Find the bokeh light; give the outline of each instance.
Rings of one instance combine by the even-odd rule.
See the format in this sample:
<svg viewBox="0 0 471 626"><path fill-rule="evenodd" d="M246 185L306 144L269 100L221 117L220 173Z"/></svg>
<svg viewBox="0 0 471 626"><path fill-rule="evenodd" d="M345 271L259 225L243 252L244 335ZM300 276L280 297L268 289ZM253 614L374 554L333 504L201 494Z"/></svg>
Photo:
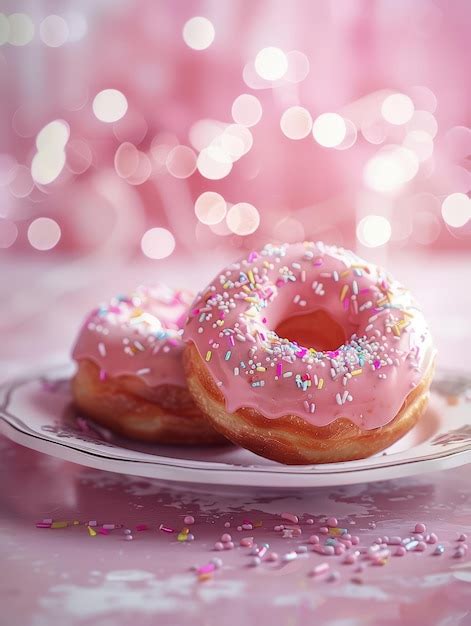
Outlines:
<svg viewBox="0 0 471 626"><path fill-rule="evenodd" d="M363 176L365 184L372 189L381 192L393 192L399 189L407 182L411 180L417 174L419 167L419 162L417 156L410 150L402 146L393 146L385 147L373 157L367 161L363 171Z"/></svg>
<svg viewBox="0 0 471 626"><path fill-rule="evenodd" d="M154 170L158 172L167 172L166 163L168 155L173 148L174 147L179 144L177 137L173 134L168 132L160 132L153 138L150 149L150 154L153 160L154 166Z"/></svg>
<svg viewBox="0 0 471 626"><path fill-rule="evenodd" d="M266 47L259 51L256 56L254 64L257 74L262 78L269 81L275 81L281 79L286 73L288 69L288 62L286 54L279 48L275 47Z"/></svg>
<svg viewBox="0 0 471 626"><path fill-rule="evenodd" d="M432 90L425 86L412 86L408 91L414 103L416 110L423 110L427 112L434 113L437 107L437 99L435 95Z"/></svg>
<svg viewBox="0 0 471 626"><path fill-rule="evenodd" d="M138 162L135 171L126 178L126 181L130 184L136 186L140 185L146 182L150 177L152 173L152 164L149 157L145 152L138 150L137 153Z"/></svg>
<svg viewBox="0 0 471 626"><path fill-rule="evenodd" d="M242 202L233 205L229 210L226 217L226 222L229 229L235 234L242 236L248 235L253 233L258 229L260 222L260 216L258 210L252 205L248 203Z"/></svg>
<svg viewBox="0 0 471 626"><path fill-rule="evenodd" d="M12 177L9 183L9 190L12 195L17 198L25 198L31 193L34 187L34 182L29 168L20 164L14 168Z"/></svg>
<svg viewBox="0 0 471 626"><path fill-rule="evenodd" d="M61 230L57 222L51 218L41 217L34 220L29 226L27 234L30 245L34 248L41 251L46 251L55 247L61 238Z"/></svg>
<svg viewBox="0 0 471 626"><path fill-rule="evenodd" d="M310 69L310 64L306 55L298 50L294 50L287 53L286 55L288 66L287 70L283 78L290 83L298 83L303 81L308 76Z"/></svg>
<svg viewBox="0 0 471 626"><path fill-rule="evenodd" d="M202 193L197 199L195 203L195 214L200 222L207 225L214 225L220 223L226 215L227 205L223 196L215 192L209 191Z"/></svg>
<svg viewBox="0 0 471 626"><path fill-rule="evenodd" d="M460 228L466 224L471 218L471 199L465 193L453 193L445 198L442 204L441 210L444 221L450 226L456 228Z"/></svg>
<svg viewBox="0 0 471 626"><path fill-rule="evenodd" d="M46 17L41 23L39 29L41 39L47 46L55 48L61 46L68 41L69 33L69 29L66 21L61 16L52 14Z"/></svg>
<svg viewBox="0 0 471 626"><path fill-rule="evenodd" d="M401 93L395 93L386 97L382 103L381 108L381 113L384 119L391 124L396 125L401 125L407 123L412 118L414 111L414 104L410 97Z"/></svg>
<svg viewBox="0 0 471 626"><path fill-rule="evenodd" d="M175 248L175 241L174 237L170 231L164 228L158 227L150 229L143 234L141 241L141 249L145 256L152 259L162 259L171 255Z"/></svg>
<svg viewBox="0 0 471 626"><path fill-rule="evenodd" d="M345 138L347 130L344 119L339 114L328 112L317 117L313 125L313 135L315 140L322 146L331 148L340 145Z"/></svg>
<svg viewBox="0 0 471 626"><path fill-rule="evenodd" d="M4 14L0 12L0 45L2 45L8 42L9 37L10 25L8 17Z"/></svg>
<svg viewBox="0 0 471 626"><path fill-rule="evenodd" d="M186 22L183 28L183 38L186 44L191 48L195 50L203 50L208 48L213 43L215 36L215 30L213 25L210 20L204 17L198 16L192 18Z"/></svg>
<svg viewBox="0 0 471 626"><path fill-rule="evenodd" d="M201 119L193 123L189 131L189 140L192 146L199 152L211 144L211 142L219 136L225 129L226 125L216 120L208 119Z"/></svg>
<svg viewBox="0 0 471 626"><path fill-rule="evenodd" d="M17 166L16 159L12 155L5 153L0 153L0 186L8 185L13 179L15 174L15 170Z"/></svg>
<svg viewBox="0 0 471 626"><path fill-rule="evenodd" d="M184 145L177 145L169 153L167 157L166 164L168 171L176 178L182 179L187 178L195 172L196 168L196 161L197 161L195 152L189 147Z"/></svg>
<svg viewBox="0 0 471 626"><path fill-rule="evenodd" d="M140 144L146 136L148 129L148 125L143 115L137 111L132 111L128 109L125 116L113 123L113 133L119 142L130 142L136 145Z"/></svg>
<svg viewBox="0 0 471 626"><path fill-rule="evenodd" d="M430 112L422 110L415 110L411 118L407 123L406 128L406 132L419 131L427 133L431 138L435 137L438 131L438 124L434 115Z"/></svg>
<svg viewBox="0 0 471 626"><path fill-rule="evenodd" d="M75 42L79 41L84 38L87 33L88 29L87 19L86 19L85 15L80 12L76 11L67 11L65 17L67 24L69 32L68 39L71 42Z"/></svg>
<svg viewBox="0 0 471 626"><path fill-rule="evenodd" d="M32 177L37 184L47 185L55 181L64 168L66 160L66 155L64 149L42 150L34 155L31 166L31 173Z"/></svg>
<svg viewBox="0 0 471 626"><path fill-rule="evenodd" d="M369 215L362 218L358 224L356 231L357 237L361 244L367 247L378 247L387 243L391 237L391 225L388 219L382 216L376 215Z"/></svg>
<svg viewBox="0 0 471 626"><path fill-rule="evenodd" d="M126 179L131 176L137 169L139 162L139 152L133 143L125 142L120 145L116 151L114 159L114 166L117 173L120 177Z"/></svg>
<svg viewBox="0 0 471 626"><path fill-rule="evenodd" d="M242 72L242 77L245 84L251 89L258 90L272 88L273 84L269 81L261 77L257 72L255 68L255 64L253 60L246 62Z"/></svg>
<svg viewBox="0 0 471 626"><path fill-rule="evenodd" d="M64 150L65 147L69 138L70 132L69 125L63 120L54 120L42 128L37 135L36 140L36 146L38 151L57 150Z"/></svg>
<svg viewBox="0 0 471 626"><path fill-rule="evenodd" d="M9 16L8 43L14 46L25 46L33 40L35 29L34 25L31 19L27 14L21 13L14 13Z"/></svg>
<svg viewBox="0 0 471 626"><path fill-rule="evenodd" d="M247 127L251 127L257 124L260 120L262 116L262 107L258 98L250 94L242 94L234 100L232 107L232 118L236 123Z"/></svg>
<svg viewBox="0 0 471 626"><path fill-rule="evenodd" d="M9 219L5 219L0 217L0 249L4 249L8 248L12 246L16 240L18 235L18 229L15 223Z"/></svg>
<svg viewBox="0 0 471 626"><path fill-rule="evenodd" d="M214 142L214 145L219 145L223 152L234 162L236 161L246 154L251 148L253 144L253 135L247 127L236 124L232 124L227 126L224 130Z"/></svg>
<svg viewBox="0 0 471 626"><path fill-rule="evenodd" d="M299 140L305 138L311 133L312 127L312 117L308 110L300 106L292 106L285 111L281 116L280 125L283 134L287 137L294 140Z"/></svg>
<svg viewBox="0 0 471 626"><path fill-rule="evenodd" d="M127 100L123 93L115 89L105 89L96 95L93 101L93 111L96 117L101 121L107 123L115 122L122 118L126 114L128 107Z"/></svg>
<svg viewBox="0 0 471 626"><path fill-rule="evenodd" d="M82 174L90 167L93 161L93 156L91 148L84 140L78 139L74 139L68 142L66 151L67 159L67 166L72 173L77 174Z"/></svg>
<svg viewBox="0 0 471 626"><path fill-rule="evenodd" d="M432 137L427 132L416 130L408 133L404 138L403 145L410 150L415 153L419 161L424 161L431 157L434 149L434 145Z"/></svg>
<svg viewBox="0 0 471 626"><path fill-rule="evenodd" d="M356 142L358 134L357 128L355 124L349 119L343 118L344 120L346 130L344 138L340 144L334 146L336 150L346 150L352 147Z"/></svg>
<svg viewBox="0 0 471 626"><path fill-rule="evenodd" d="M229 155L219 146L211 145L201 151L197 159L197 168L201 175L206 178L212 180L216 180L224 178L231 172L232 166L232 161Z"/></svg>

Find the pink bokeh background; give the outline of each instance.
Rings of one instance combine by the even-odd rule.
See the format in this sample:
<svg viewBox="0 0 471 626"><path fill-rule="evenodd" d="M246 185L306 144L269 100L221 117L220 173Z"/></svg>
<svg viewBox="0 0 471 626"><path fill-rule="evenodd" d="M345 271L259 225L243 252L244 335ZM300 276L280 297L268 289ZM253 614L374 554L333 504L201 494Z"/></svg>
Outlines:
<svg viewBox="0 0 471 626"><path fill-rule="evenodd" d="M3 2L0 28L0 70L2 74L0 174L0 254L8 259L48 257L60 264L67 255L77 258L97 255L104 262L115 262L121 253L142 262L148 257L199 257L216 248L235 257L245 250L272 240L319 239L357 249L362 254L383 258L385 251L471 250L471 217L469 156L471 152L469 58L470 5L464 0L309 2L244 1L220 2L147 0L107 2L7 1ZM304 139L288 138L279 123L290 107L302 107L314 122L324 113L335 113L345 138L332 148L321 145L307 126ZM226 219L211 225L202 223L195 214L195 201L206 191L219 193L242 221ZM119 90L128 106L115 122L100 120L94 108L95 96L107 89ZM233 103L242 93L257 98L263 112L257 124L243 128L233 120ZM58 146L53 131L44 134L35 172L38 135L51 122L66 130L66 142ZM257 55L268 47L278 47L281 60L257 70ZM393 94L400 94L399 110L393 108L394 123L384 118L384 101ZM185 24L197 15L207 20L192 31L193 42L183 35ZM251 204L259 226L237 212L239 203ZM189 46L211 37L211 24L215 37L204 50ZM230 170L221 179L211 177L221 164ZM100 116L112 116L113 101L106 102ZM262 77L271 71L282 76L272 81ZM209 174L202 161L209 147ZM442 208L450 195L451 214ZM143 241L146 231L161 228Z"/></svg>

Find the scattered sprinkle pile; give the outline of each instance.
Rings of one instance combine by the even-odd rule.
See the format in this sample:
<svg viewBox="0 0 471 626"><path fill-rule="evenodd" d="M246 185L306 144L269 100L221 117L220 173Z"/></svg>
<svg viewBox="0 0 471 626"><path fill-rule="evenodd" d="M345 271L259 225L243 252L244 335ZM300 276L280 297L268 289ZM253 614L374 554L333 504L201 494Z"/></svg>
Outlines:
<svg viewBox="0 0 471 626"><path fill-rule="evenodd" d="M295 513L282 512L273 528L264 527L262 522L245 519L239 524L227 521L223 524L224 530L210 550L218 552L237 549L245 557L241 567L254 568L264 566L270 568L280 568L297 559L316 559L306 574L312 578L333 582L340 579L342 570L347 572L351 582L362 584L364 574L367 568L387 565L391 557L403 557L412 553L426 553L433 556L441 556L447 551L452 558L464 558L468 553L467 537L465 533L458 534L454 543L448 547L441 543L436 533L429 531L424 523L418 522L406 536L378 536L371 540L362 539L348 528L340 525L336 517L323 517L319 523L312 518L304 516L300 519ZM42 529L65 529L71 527L83 527L90 537L96 538L101 535L120 534L125 541L134 541L134 534L147 531L168 534L171 540L181 543L193 542L196 538L189 528L197 523L193 515L186 515L183 519L183 527L177 530L163 523L155 524L138 523L131 529L120 523L100 523L96 520L78 521L56 520L49 518L36 522L36 527ZM194 565L189 568L195 572L198 582L210 581L217 571L224 567L223 559L215 556L202 565ZM274 535L278 539L296 540L296 546L291 540L289 549L280 553L273 551L267 539ZM259 531L265 535L260 541L254 534L246 535L245 531ZM369 522L369 530L374 531L377 523ZM234 531L244 535L240 538L234 537ZM344 569L335 570L339 566L351 566ZM227 531L233 527L232 534ZM317 524L316 533L312 532Z"/></svg>

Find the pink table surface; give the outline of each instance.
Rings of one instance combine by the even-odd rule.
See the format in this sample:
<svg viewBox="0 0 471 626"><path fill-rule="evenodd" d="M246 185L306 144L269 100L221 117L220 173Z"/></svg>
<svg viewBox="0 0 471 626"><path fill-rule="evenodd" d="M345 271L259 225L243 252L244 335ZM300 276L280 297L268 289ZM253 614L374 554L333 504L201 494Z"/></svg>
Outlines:
<svg viewBox="0 0 471 626"><path fill-rule="evenodd" d="M0 550L2 567L0 577L0 624L44 626L59 624L109 626L113 625L248 624L320 624L330 626L406 625L463 626L471 624L471 558L452 558L459 533L471 533L471 507L469 466L414 478L363 485L296 491L221 489L165 484L155 481L89 469L28 450L0 438ZM11 296L0 317L4 330L0 381L38 364L65 358L68 341L84 311L99 291L99 285L80 284L80 288L64 293L56 283L67 284L67 273L50 278L43 267L11 267L10 280L1 285ZM230 521L230 532L238 539L251 535L282 555L305 544L309 535L319 529L326 515L337 516L340 526L359 536L362 546L369 546L377 536L409 536L416 522L424 522L446 547L443 556L432 556L433 545L424 552L410 552L404 557L391 557L384 566L368 565L363 572L354 573L354 566L341 564L340 557L322 557L312 552L280 567L267 563L251 568L246 547L215 553L212 548ZM446 260L430 259L412 263L408 259L397 260L398 272L413 286L428 312L441 352L441 365L465 368L471 342L467 318L471 296L465 286L469 261ZM148 524L149 530L133 531L133 541L125 541L122 529L91 537L83 525L57 529L36 529L35 522L41 518L119 523L133 530L137 524ZM283 511L295 512L303 520L314 518L312 527L303 523L301 538L283 539L273 529ZM175 535L158 531L160 523L179 530L187 513L195 516L194 542L178 542ZM224 562L209 581L201 582L190 566L205 564L216 555ZM307 576L313 566L327 560L340 577L334 582ZM42 298L34 306L46 305L46 310L34 310L31 295L40 279ZM233 528L247 519L262 525L257 529L241 533ZM122 281L132 284L132 272L119 276ZM106 284L108 290L117 286L115 277ZM27 275L28 289L20 293L17 286L24 285ZM447 284L446 294L436 287Z"/></svg>

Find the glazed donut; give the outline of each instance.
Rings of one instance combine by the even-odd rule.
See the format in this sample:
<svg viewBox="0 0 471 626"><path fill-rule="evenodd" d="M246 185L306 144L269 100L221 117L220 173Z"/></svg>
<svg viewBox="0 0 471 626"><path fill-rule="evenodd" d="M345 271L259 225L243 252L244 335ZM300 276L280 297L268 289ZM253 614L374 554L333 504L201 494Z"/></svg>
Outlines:
<svg viewBox="0 0 471 626"><path fill-rule="evenodd" d="M211 427L191 398L187 388L182 365L183 344L181 336L183 326L192 297L188 292L174 291L162 285L151 287L139 286L132 295L113 298L109 303L94 310L87 317L79 333L72 354L78 366L72 382L72 391L76 406L87 415L116 433L135 439L168 444L215 444L225 440Z"/></svg>
<svg viewBox="0 0 471 626"><path fill-rule="evenodd" d="M287 464L315 464L364 458L388 447L413 427L426 408L433 371L435 352L425 319L409 292L380 268L364 261L350 251L321 243L306 242L292 245L266 245L260 253L252 252L246 259L223 270L192 304L184 335L186 345L184 359L189 389L198 405L208 416L215 429L234 442L262 456Z"/></svg>

